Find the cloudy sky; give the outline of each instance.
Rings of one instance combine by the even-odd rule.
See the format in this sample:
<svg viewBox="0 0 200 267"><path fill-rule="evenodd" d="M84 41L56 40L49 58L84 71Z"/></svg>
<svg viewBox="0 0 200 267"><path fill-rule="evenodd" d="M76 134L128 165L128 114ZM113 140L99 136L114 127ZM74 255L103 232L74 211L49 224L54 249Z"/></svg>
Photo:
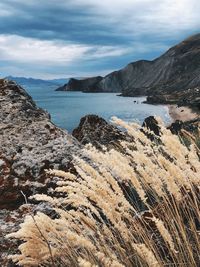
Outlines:
<svg viewBox="0 0 200 267"><path fill-rule="evenodd" d="M141 59L153 59L161 54L171 46L179 42L185 38L200 31L200 0L0 0L0 72L2 77L7 75L44 78L48 79L62 77L85 77L99 74L104 75L112 71L120 68L133 61Z"/></svg>

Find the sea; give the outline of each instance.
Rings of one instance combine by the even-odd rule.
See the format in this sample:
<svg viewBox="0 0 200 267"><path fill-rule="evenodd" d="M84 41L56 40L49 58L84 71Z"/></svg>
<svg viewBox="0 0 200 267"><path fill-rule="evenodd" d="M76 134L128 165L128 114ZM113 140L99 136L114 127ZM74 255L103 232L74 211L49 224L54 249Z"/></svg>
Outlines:
<svg viewBox="0 0 200 267"><path fill-rule="evenodd" d="M113 116L115 116L128 122L135 122L142 124L145 118L149 116L156 116L161 117L165 124L169 124L171 122L171 118L169 114L168 107L163 105L152 105L143 103L146 99L146 97L121 97L116 93L93 93L71 92L63 92L55 91L55 86L48 85L38 86L25 85L26 90L32 97L38 106L46 110L50 113L52 122L58 126L66 130L71 133L79 124L81 118L86 115L91 114L95 114L102 117L109 122Z"/></svg>

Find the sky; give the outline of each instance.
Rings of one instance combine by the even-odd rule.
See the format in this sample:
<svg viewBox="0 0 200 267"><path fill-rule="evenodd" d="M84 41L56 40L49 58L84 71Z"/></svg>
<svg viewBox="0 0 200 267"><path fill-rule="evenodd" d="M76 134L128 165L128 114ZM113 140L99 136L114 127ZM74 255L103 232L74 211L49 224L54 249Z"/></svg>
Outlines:
<svg viewBox="0 0 200 267"><path fill-rule="evenodd" d="M200 32L200 0L0 0L0 75L4 77L10 75L15 76L32 77L45 79L79 77L88 77L96 75L105 75L112 71L122 68L131 62L143 59L151 60L159 56L172 46L192 35Z"/></svg>

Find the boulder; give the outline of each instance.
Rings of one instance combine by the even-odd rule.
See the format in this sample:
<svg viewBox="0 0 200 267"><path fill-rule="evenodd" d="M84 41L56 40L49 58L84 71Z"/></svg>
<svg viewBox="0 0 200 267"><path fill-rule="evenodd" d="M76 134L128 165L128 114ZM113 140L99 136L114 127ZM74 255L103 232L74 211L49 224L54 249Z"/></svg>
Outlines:
<svg viewBox="0 0 200 267"><path fill-rule="evenodd" d="M102 118L96 115L88 115L82 118L81 118L79 126L75 129L73 130L72 134L81 144L85 145L90 143L99 149L102 149L102 146L106 146L108 149L115 148L119 148L120 146L120 141L125 140L130 137L124 132L119 130L118 128L111 124L107 122Z"/></svg>

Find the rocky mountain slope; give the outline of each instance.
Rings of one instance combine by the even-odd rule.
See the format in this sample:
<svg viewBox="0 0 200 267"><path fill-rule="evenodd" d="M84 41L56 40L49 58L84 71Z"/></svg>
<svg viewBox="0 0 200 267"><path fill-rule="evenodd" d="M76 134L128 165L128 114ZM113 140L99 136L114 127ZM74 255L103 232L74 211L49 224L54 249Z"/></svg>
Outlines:
<svg viewBox="0 0 200 267"><path fill-rule="evenodd" d="M200 83L200 33L187 39L170 49L164 54L158 58L152 61L143 60L131 63L121 70L110 73L98 82L90 83L90 91L111 92L121 92L123 96L135 96L144 95L155 96L148 101L152 102L160 103L164 102L168 103L180 101L184 101L184 99L192 98L192 101L195 101L195 104L199 105L200 89L199 91ZM65 88L65 90L74 90L89 91L85 86L86 80L80 80L77 88L76 83L70 82ZM161 95L160 99L155 97Z"/></svg>

